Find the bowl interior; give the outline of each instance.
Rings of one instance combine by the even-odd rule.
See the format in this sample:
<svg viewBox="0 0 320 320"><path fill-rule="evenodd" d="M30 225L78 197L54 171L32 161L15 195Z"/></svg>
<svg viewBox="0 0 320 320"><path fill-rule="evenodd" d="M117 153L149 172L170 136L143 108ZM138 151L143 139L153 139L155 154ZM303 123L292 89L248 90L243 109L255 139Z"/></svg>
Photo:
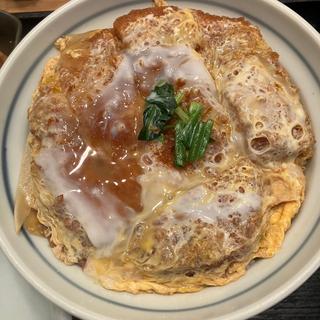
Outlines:
<svg viewBox="0 0 320 320"><path fill-rule="evenodd" d="M318 148L309 166L307 176L308 180L306 200L287 235L281 251L271 259L257 261L251 265L247 274L238 281L223 287L209 288L193 294L178 294L173 297L150 294L133 295L104 290L85 276L78 267L67 267L54 258L46 240L23 233L18 236L14 233L12 213L14 194L27 131L27 109L31 101L32 92L37 85L45 62L50 56L54 56L56 52L52 45L53 41L62 34L81 32L96 28L111 27L114 19L132 9L150 5L149 1L127 1L123 0L104 2L87 0L71 3L47 18L35 31L24 39L11 58L0 78L0 93L5 103L0 112L2 138L2 171L3 185L0 190L4 215L0 216L0 243L20 272L38 289L48 297L69 311L83 318L98 319L139 319L147 314L155 319L163 319L164 314L168 319L234 319L249 316L268 307L288 294L310 275L319 264L319 249L316 240L320 238L317 186L320 176ZM280 53L280 59L300 89L303 101L311 117L316 138L320 137L320 116L317 108L320 100L319 84L320 66L317 62L320 51L319 39L314 36L311 29L292 13L274 1L261 1L253 6L251 0L237 1L211 1L201 0L196 2L190 1L169 2L180 6L198 8L215 14L233 16L245 16L253 23L259 26L264 36L273 49Z"/></svg>

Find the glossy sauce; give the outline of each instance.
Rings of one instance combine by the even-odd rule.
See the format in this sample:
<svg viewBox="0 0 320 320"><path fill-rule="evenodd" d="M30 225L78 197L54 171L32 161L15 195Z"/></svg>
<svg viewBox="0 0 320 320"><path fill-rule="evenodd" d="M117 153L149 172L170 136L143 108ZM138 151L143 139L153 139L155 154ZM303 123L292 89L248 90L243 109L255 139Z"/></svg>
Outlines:
<svg viewBox="0 0 320 320"><path fill-rule="evenodd" d="M144 202L149 201L142 198L142 188L137 178L145 173L140 164L140 159L148 142L138 141L137 137L142 127L144 104L145 97L149 94L158 80L163 79L175 84L183 79L183 86L190 88L198 88L205 97L209 95L215 100L216 93L214 83L203 62L196 52L184 45L174 47L154 47L138 53L124 52L120 63L112 79L105 87L102 94L92 98L92 102L73 110L79 124L71 130L62 148L47 148L42 150L36 160L37 164L42 167L48 183L55 196L63 195L64 203L68 212L75 216L83 226L94 246L101 247L113 243L121 229L127 225L130 219L143 210ZM161 188L155 176L149 187ZM162 196L164 192L157 193Z"/></svg>

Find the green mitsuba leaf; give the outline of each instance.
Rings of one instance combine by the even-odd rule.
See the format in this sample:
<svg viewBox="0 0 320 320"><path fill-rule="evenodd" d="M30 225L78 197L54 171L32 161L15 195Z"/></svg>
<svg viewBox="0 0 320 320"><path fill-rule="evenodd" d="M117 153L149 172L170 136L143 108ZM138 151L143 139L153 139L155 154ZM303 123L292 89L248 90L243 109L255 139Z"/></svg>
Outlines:
<svg viewBox="0 0 320 320"><path fill-rule="evenodd" d="M181 117L180 116L181 120L176 124L175 129L175 165L181 167L182 167L189 163L196 161L200 159L204 156L206 149L209 143L213 124L211 120L204 122L200 120L201 115L203 108L201 104L197 103L191 103L188 114L188 121L185 121L185 116Z"/></svg>
<svg viewBox="0 0 320 320"><path fill-rule="evenodd" d="M161 136L163 130L167 123L172 117L174 113L177 106L173 85L167 82L161 81L155 87L151 92L149 96L146 98L144 115L143 116L143 127L140 132L138 138L140 140L154 140Z"/></svg>
<svg viewBox="0 0 320 320"><path fill-rule="evenodd" d="M183 99L183 92L179 92L175 94L173 85L164 81L159 81L146 99L145 104L145 108L143 116L143 127L140 132L138 138L140 140L153 140L164 141L163 131L169 128L174 128L175 132L175 165L179 167L183 167L187 164L198 160L203 157L210 140L213 124L211 120L205 122L201 120L201 115L204 107L199 103L195 102L191 102L188 110L183 109L180 105ZM174 114L178 119L175 124L168 125L168 121L174 118Z"/></svg>

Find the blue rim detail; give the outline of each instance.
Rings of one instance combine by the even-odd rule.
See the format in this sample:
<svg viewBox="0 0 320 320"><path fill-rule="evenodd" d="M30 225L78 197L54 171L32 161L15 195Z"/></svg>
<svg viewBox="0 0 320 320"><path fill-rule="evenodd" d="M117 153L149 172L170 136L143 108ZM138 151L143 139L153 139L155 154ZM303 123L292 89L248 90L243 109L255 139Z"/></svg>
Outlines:
<svg viewBox="0 0 320 320"><path fill-rule="evenodd" d="M169 313L191 311L211 307L220 304L237 297L253 289L268 280L276 273L283 269L302 249L314 232L320 222L320 215L315 224L307 237L294 254L276 270L260 281L238 293L213 303L208 304L195 307L180 309L150 309L133 306L117 302L98 295L80 286L68 278L53 266L49 262L35 245L30 237L24 229L22 232L30 245L38 254L49 267L65 280L77 288L98 299L118 306L140 311L151 312L164 312ZM50 45L38 56L23 77L20 83L16 94L13 99L8 112L5 124L1 148L2 150L1 157L1 161L5 191L9 205L13 214L14 208L14 201L11 193L10 180L8 174L7 149L7 143L8 131L15 106L24 84L29 76L30 72L38 63L50 50L53 47ZM271 31L279 37L283 41L296 53L306 66L309 71L320 87L320 81L315 72L303 56L295 47L295 46L284 37L276 30L262 21L240 10L236 9L231 6L214 2L209 0L198 0L197 2L209 5L213 5L236 12L238 14L258 23ZM134 4L150 3L146 0L138 0L134 2L129 2L114 6L92 15L79 22L65 31L65 34L70 33L76 28L86 22L98 16L114 10L119 9ZM192 3L195 1L189 0L185 1Z"/></svg>

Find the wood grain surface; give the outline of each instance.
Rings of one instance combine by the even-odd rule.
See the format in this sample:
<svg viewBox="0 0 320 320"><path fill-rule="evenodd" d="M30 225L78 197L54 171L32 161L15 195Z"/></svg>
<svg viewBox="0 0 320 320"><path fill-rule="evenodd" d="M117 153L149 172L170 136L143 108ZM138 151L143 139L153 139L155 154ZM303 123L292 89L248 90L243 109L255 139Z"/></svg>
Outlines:
<svg viewBox="0 0 320 320"><path fill-rule="evenodd" d="M67 2L69 1L67 0L0 0L0 10L3 10L11 13L32 12L43 12L52 11L56 9Z"/></svg>

